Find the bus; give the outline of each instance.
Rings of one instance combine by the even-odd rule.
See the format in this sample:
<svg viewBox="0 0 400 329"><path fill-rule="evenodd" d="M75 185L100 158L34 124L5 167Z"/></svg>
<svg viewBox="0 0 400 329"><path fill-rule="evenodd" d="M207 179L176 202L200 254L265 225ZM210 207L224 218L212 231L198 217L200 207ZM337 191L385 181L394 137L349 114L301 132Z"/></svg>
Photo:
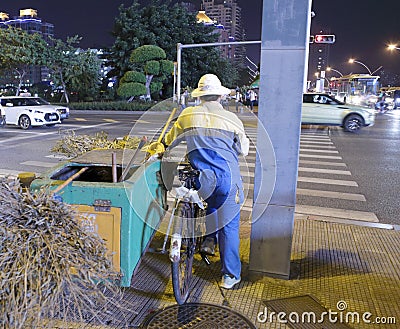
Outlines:
<svg viewBox="0 0 400 329"><path fill-rule="evenodd" d="M330 89L332 94L338 99L346 103L371 107L375 104L380 87L380 77L367 74L350 74L339 77L335 77L331 79L330 84Z"/></svg>

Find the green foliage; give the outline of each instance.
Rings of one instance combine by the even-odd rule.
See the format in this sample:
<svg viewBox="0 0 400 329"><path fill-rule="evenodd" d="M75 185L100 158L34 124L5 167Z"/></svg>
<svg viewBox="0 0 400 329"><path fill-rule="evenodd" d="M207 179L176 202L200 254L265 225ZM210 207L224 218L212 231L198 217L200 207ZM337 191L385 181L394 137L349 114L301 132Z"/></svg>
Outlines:
<svg viewBox="0 0 400 329"><path fill-rule="evenodd" d="M17 87L16 94L18 95L22 85L24 78L32 65L43 65L46 60L45 51L48 47L43 38L38 33L29 34L21 29L8 26L8 27L0 29L0 71L4 76L17 77L18 89Z"/></svg>
<svg viewBox="0 0 400 329"><path fill-rule="evenodd" d="M75 103L71 102L68 105L71 110L84 110L117 111L144 111L149 109L153 104L148 102L136 102L116 101L111 102L79 102Z"/></svg>
<svg viewBox="0 0 400 329"><path fill-rule="evenodd" d="M135 82L127 82L129 83L124 83L119 86L117 90L117 94L121 97L127 98L131 97L135 97L143 95L145 95L147 91L145 85L141 83Z"/></svg>
<svg viewBox="0 0 400 329"><path fill-rule="evenodd" d="M147 75L158 75L160 72L160 64L159 62L154 60L150 60L145 63L144 70Z"/></svg>
<svg viewBox="0 0 400 329"><path fill-rule="evenodd" d="M175 59L177 54L177 43L188 44L210 43L218 41L218 36L214 31L213 27L197 23L195 14L187 11L184 7L177 4L173 5L169 2L154 1L142 8L137 0L134 0L132 6L126 7L120 6L120 14L116 19L113 31L115 42L111 48L108 58L114 69L110 72L110 76L122 77L125 72L132 69L133 63L129 62L133 50L145 45L155 45L163 49L166 54L166 58ZM187 49L182 52L181 81L182 87L191 86L196 86L199 79L204 73L216 73L227 86L235 86L237 77L235 69L228 60L221 58L219 49L215 47L197 48ZM172 79L170 74L170 84Z"/></svg>
<svg viewBox="0 0 400 329"><path fill-rule="evenodd" d="M37 65L42 65L45 59L43 51L47 48L47 45L43 38L37 33L29 34L21 29L7 26L7 28L0 29L0 62L3 68L22 65L20 64Z"/></svg>
<svg viewBox="0 0 400 329"><path fill-rule="evenodd" d="M146 83L146 79L145 75L141 72L133 71L127 71L121 79L121 83L134 82L145 84Z"/></svg>
<svg viewBox="0 0 400 329"><path fill-rule="evenodd" d="M56 86L60 86L64 92L64 96L67 103L69 102L68 91L74 91L81 94L82 98L84 98L96 93L100 84L100 71L101 63L97 56L89 50L83 51L76 48L75 45L78 45L81 39L78 35L73 37L69 37L66 42L58 39L52 39L53 46L46 49L46 66L52 71L52 79Z"/></svg>
<svg viewBox="0 0 400 329"><path fill-rule="evenodd" d="M157 81L150 83L150 90L152 94L155 93L159 92L162 88L163 87L163 83L161 82L155 82Z"/></svg>
<svg viewBox="0 0 400 329"><path fill-rule="evenodd" d="M152 45L144 45L134 50L130 56L130 60L137 71L127 71L121 79L117 92L118 95L122 97L135 97L143 95L146 95L146 99L151 100L151 94L160 91L163 86L163 82L167 77L170 72L166 72L161 69L168 70L172 67L173 69L173 63L164 59L165 57L165 52L159 47ZM141 81L135 80L129 80L132 76L141 74L145 77ZM143 87L141 88L137 85L132 84L133 81L138 83L141 82ZM154 77L157 80L152 87L152 81ZM143 89L145 92L140 93Z"/></svg>
<svg viewBox="0 0 400 329"><path fill-rule="evenodd" d="M165 51L159 47L156 47L152 45L144 45L140 47L139 47L132 51L132 53L130 57L130 61L133 63L141 63L153 60L159 61L157 60L165 59L166 57Z"/></svg>
<svg viewBox="0 0 400 329"><path fill-rule="evenodd" d="M65 68L65 73L64 77L68 90L74 91L79 96L78 99L92 98L98 93L101 77L100 72L101 66L101 62L95 54L89 50L76 53L73 62L73 64Z"/></svg>
<svg viewBox="0 0 400 329"><path fill-rule="evenodd" d="M171 75L173 73L174 69L174 63L172 61L166 60L161 60L160 63L160 68L161 72L162 72L167 75Z"/></svg>
<svg viewBox="0 0 400 329"><path fill-rule="evenodd" d="M68 103L68 91L74 91L82 99L95 96L98 91L101 79L100 74L101 63L97 56L89 50L85 51L79 50L74 46L79 44L81 38L77 36L67 38L66 42L61 40L52 38L48 44L39 33L29 34L21 29L10 27L0 29L0 68L4 74L8 71L8 76L17 76L19 80L19 86L21 86L24 78L32 65L44 66L50 69L55 87L61 87ZM20 87L15 91L18 95Z"/></svg>

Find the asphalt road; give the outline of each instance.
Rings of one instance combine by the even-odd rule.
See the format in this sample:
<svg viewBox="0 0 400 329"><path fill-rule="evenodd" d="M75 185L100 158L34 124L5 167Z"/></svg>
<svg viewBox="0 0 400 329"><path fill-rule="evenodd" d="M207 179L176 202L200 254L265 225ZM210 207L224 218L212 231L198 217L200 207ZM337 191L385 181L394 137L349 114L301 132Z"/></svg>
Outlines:
<svg viewBox="0 0 400 329"><path fill-rule="evenodd" d="M393 111L377 117L375 126L364 128L358 134L346 133L339 127L306 126L302 128L297 204L306 207L310 206L323 209L340 209L343 213L364 212L375 214L380 223L400 224L398 195L400 179L400 111ZM121 112L80 111L71 113L71 118L54 127L40 127L24 131L17 127L8 126L0 131L0 174L14 173L25 171L40 173L44 172L65 159L49 152L61 137L60 132L67 130L74 130L76 134L92 135L100 131L108 132L110 139L129 135L140 136L145 135L151 140L162 128L169 114L159 112L146 114L131 112ZM256 138L255 117L242 117L249 134ZM326 180L328 184L321 184Z"/></svg>
<svg viewBox="0 0 400 329"><path fill-rule="evenodd" d="M361 191L365 196L367 201L365 206L367 211L371 211L376 213L381 222L396 224L400 224L400 205L399 201L400 181L400 110L396 110L377 116L375 126L363 129L360 133L350 135L338 130L332 133L332 139L352 174L355 181L357 181Z"/></svg>

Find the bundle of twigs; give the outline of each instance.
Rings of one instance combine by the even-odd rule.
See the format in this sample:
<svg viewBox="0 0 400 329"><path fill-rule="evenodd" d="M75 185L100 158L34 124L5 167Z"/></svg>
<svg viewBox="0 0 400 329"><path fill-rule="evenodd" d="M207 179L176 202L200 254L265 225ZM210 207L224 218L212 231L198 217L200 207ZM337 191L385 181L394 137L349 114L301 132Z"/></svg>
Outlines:
<svg viewBox="0 0 400 329"><path fill-rule="evenodd" d="M62 154L68 157L74 157L94 149L122 149L126 148L135 149L138 147L140 141L139 137L124 136L122 139L109 140L107 133L103 131L99 132L94 135L78 135L72 130L60 131L62 137L51 150L52 153Z"/></svg>
<svg viewBox="0 0 400 329"><path fill-rule="evenodd" d="M119 273L114 270L104 242L97 234L86 231L79 216L70 205L53 200L52 196L44 191L33 193L23 191L18 181L11 181L0 177L0 324L0 328L29 328L46 327L45 323L49 323L49 319L58 319L64 321L95 321L108 310L111 305L114 309L119 301L119 288L115 281L119 279Z"/></svg>

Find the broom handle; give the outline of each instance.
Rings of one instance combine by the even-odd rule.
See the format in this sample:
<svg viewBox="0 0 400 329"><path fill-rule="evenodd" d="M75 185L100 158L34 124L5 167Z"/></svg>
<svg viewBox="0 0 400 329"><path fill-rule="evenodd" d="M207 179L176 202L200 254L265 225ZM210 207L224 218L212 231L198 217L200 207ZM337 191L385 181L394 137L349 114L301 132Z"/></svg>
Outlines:
<svg viewBox="0 0 400 329"><path fill-rule="evenodd" d="M164 135L166 131L169 126L170 122L172 121L173 117L175 114L177 110L177 108L173 108L167 121L157 141L158 142L160 143L161 142Z"/></svg>
<svg viewBox="0 0 400 329"><path fill-rule="evenodd" d="M53 194L57 193L65 187L75 179L78 177L88 169L90 167L83 167L83 168L78 171L78 172L71 176L55 189L53 190Z"/></svg>
<svg viewBox="0 0 400 329"><path fill-rule="evenodd" d="M136 156L140 150L141 150L145 143L146 143L147 139L145 136L143 136L138 146L128 164L124 169L118 181L118 182L122 182L125 178L129 171L132 164L136 157Z"/></svg>

